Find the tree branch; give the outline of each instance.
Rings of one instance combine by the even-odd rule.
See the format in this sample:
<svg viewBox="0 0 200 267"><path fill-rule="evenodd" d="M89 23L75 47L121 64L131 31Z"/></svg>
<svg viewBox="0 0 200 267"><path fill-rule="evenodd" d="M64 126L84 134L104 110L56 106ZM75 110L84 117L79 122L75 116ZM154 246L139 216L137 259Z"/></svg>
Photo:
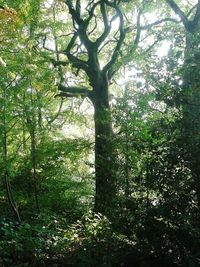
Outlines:
<svg viewBox="0 0 200 267"><path fill-rule="evenodd" d="M106 11L105 4L103 1L100 5L100 8L103 20L104 26L104 31L100 37L98 38L97 39L95 43L95 45L98 49L99 47L109 34L111 29L111 25L108 24L107 12Z"/></svg>
<svg viewBox="0 0 200 267"><path fill-rule="evenodd" d="M70 52L73 47L78 36L78 34L79 33L75 32L68 45L65 51L64 52L68 58L69 62L71 63L73 67L84 70L87 74L88 70L88 67L87 62L82 60L78 58L72 54Z"/></svg>
<svg viewBox="0 0 200 267"><path fill-rule="evenodd" d="M58 90L61 91L59 94L54 97L59 97L57 96L65 97L90 97L88 98L92 99L92 91L90 90L86 87L77 87L73 86L71 87L67 87L61 84L58 85Z"/></svg>
<svg viewBox="0 0 200 267"><path fill-rule="evenodd" d="M186 16L187 16L188 19L189 17L194 10L198 5L198 3L192 7L189 11Z"/></svg>
<svg viewBox="0 0 200 267"><path fill-rule="evenodd" d="M79 25L84 21L80 18L80 11L78 7L78 3L79 1L77 0L76 11L74 8L71 0L66 0L66 2L65 2L69 10L69 12L71 15L74 21Z"/></svg>
<svg viewBox="0 0 200 267"><path fill-rule="evenodd" d="M70 62L66 61L56 60L52 58L50 59L51 63L55 66L53 67L62 66L66 66L70 64Z"/></svg>
<svg viewBox="0 0 200 267"><path fill-rule="evenodd" d="M177 23L181 22L177 20L172 18L166 18L159 20L147 25L139 27L142 29L140 30L146 30L152 28L152 27L160 24L164 22L169 22L167 21Z"/></svg>
<svg viewBox="0 0 200 267"><path fill-rule="evenodd" d="M194 29L195 31L197 27L200 20L200 0L198 2L196 11L193 21L191 22Z"/></svg>
<svg viewBox="0 0 200 267"><path fill-rule="evenodd" d="M140 21L142 12L141 11L138 13L137 22L137 29L136 36L134 42L134 47L138 45L140 39L141 31Z"/></svg>
<svg viewBox="0 0 200 267"><path fill-rule="evenodd" d="M80 0L77 0L76 3L76 12L79 16L80 18L81 9Z"/></svg>
<svg viewBox="0 0 200 267"><path fill-rule="evenodd" d="M62 107L64 102L62 97L60 104L60 105L57 112L54 117L49 120L50 121L47 120L48 125L49 125L55 121L58 117L61 112Z"/></svg>
<svg viewBox="0 0 200 267"><path fill-rule="evenodd" d="M189 25L189 21L186 16L185 14L175 2L174 0L166 0L167 3L172 9L180 18L184 25L187 30L190 28Z"/></svg>
<svg viewBox="0 0 200 267"><path fill-rule="evenodd" d="M89 17L88 15L88 17L85 21L86 26L88 26L89 23L92 18L93 18L94 12L96 8L100 3L101 5L102 0L99 1L94 4L93 5L90 10L88 10Z"/></svg>
<svg viewBox="0 0 200 267"><path fill-rule="evenodd" d="M113 53L109 62L104 66L103 71L105 74L107 71L108 75L108 79L112 79L111 78L113 74L113 70L112 70L118 58L121 47L125 38L126 32L126 30L124 28L124 21L122 13L118 6L116 4L111 6L115 8L115 9L120 21L119 26L119 37ZM109 5L112 5L107 1L105 2Z"/></svg>

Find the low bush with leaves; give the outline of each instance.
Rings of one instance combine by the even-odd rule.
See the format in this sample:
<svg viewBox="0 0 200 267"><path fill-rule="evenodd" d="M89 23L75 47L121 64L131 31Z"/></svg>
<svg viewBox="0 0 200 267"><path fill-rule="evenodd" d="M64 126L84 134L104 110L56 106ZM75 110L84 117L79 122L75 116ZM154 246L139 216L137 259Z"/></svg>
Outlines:
<svg viewBox="0 0 200 267"><path fill-rule="evenodd" d="M95 214L90 212L75 223L68 227L64 228L64 220L57 221L55 218L51 217L48 224L44 225L40 219L41 224L30 224L26 223L19 225L14 224L5 220L0 220L1 227L0 234L1 238L0 245L0 250L1 266L5 267L34 266L51 266L55 264L54 266L78 266L82 267L119 266L127 266L123 265L132 254L133 257L134 246L134 242L129 240L126 236L116 233L112 230L112 226L108 219L100 214Z"/></svg>

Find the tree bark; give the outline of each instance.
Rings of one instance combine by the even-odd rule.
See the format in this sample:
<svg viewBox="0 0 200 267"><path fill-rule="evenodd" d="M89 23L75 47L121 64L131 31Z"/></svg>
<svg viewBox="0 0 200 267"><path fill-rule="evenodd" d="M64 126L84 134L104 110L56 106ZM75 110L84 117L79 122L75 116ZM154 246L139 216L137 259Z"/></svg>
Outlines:
<svg viewBox="0 0 200 267"><path fill-rule="evenodd" d="M116 184L113 165L114 165L113 144L113 138L112 125L111 112L109 104L109 88L107 79L105 75L99 72L98 77L94 86L94 111L95 133L95 190L96 191L95 198L95 211L101 212L106 214L109 213L109 207L113 207L116 194Z"/></svg>

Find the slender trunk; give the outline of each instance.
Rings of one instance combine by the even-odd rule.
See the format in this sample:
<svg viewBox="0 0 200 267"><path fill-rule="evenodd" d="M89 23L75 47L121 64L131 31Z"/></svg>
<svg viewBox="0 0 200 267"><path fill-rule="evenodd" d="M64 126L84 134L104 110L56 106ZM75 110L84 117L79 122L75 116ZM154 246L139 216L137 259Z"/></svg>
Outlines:
<svg viewBox="0 0 200 267"><path fill-rule="evenodd" d="M127 119L129 115L128 112L128 110L126 110L125 128L125 197L127 201L129 199L131 194L130 183L130 152L129 142L128 129L128 119Z"/></svg>
<svg viewBox="0 0 200 267"><path fill-rule="evenodd" d="M31 158L32 162L33 178L33 183L35 202L36 208L38 211L39 212L40 210L39 206L38 193L38 189L37 172L37 168L36 149L36 132L37 122L38 122L39 124L40 120L38 115L38 121L37 121L37 117L34 105L33 93L32 86L31 89L31 100L32 114L29 115L33 118L30 119L30 128L31 146ZM38 98L38 95L37 96Z"/></svg>
<svg viewBox="0 0 200 267"><path fill-rule="evenodd" d="M30 132L31 138L31 156L32 162L33 178L33 183L34 193L36 209L37 209L39 213L40 210L39 206L38 193L38 185L37 176L37 172L36 167L37 169L36 152L36 142L35 129L32 129L31 134Z"/></svg>
<svg viewBox="0 0 200 267"><path fill-rule="evenodd" d="M3 179L7 196L8 202L19 224L20 222L21 224L21 219L19 213L18 208L14 199L14 197L11 188L9 178L8 160L7 141L7 122L6 118L7 108L7 88L4 89L4 94L3 99L4 97L3 114L3 119L2 123L3 127L3 152L4 170Z"/></svg>
<svg viewBox="0 0 200 267"><path fill-rule="evenodd" d="M125 197L127 201L129 199L131 194L130 189L130 161L129 152L130 154L129 147L128 132L128 128L127 130L126 128L125 138L126 138L125 150L126 148L125 155ZM127 124L126 127L127 128Z"/></svg>
<svg viewBox="0 0 200 267"><path fill-rule="evenodd" d="M40 130L42 127L42 113L41 100L41 96L40 92L37 92L37 96L38 108L38 113L37 111L38 115L37 113L38 121L38 126Z"/></svg>
<svg viewBox="0 0 200 267"><path fill-rule="evenodd" d="M100 213L108 214L110 209L114 204L116 193L116 185L114 171L113 142L112 138L113 138L111 118L111 113L109 104L108 87L108 83L106 78L102 76L98 79L94 89L95 96L94 107L95 112L94 116L95 128L95 176L96 184L95 207L95 211L102 212Z"/></svg>
<svg viewBox="0 0 200 267"><path fill-rule="evenodd" d="M26 113L23 109L22 124L22 140L23 144L22 144L24 152L25 152L27 148L26 141ZM25 103L25 94L24 92L23 99L23 103Z"/></svg>
<svg viewBox="0 0 200 267"><path fill-rule="evenodd" d="M28 131L30 135L31 146L30 149L30 157L32 168L32 178L33 192L35 200L35 206L39 213L40 210L39 205L38 194L38 190L37 171L37 157L36 153L37 139L36 141L37 135L37 125L39 121L36 112L34 105L33 92L32 86L31 89L30 101L28 105L25 102L24 110L24 114L26 117L26 122Z"/></svg>

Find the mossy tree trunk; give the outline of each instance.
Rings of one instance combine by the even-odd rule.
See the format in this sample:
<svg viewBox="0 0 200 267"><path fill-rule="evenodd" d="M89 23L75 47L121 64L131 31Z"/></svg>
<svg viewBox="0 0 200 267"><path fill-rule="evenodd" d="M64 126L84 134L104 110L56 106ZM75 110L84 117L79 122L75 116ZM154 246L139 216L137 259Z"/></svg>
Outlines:
<svg viewBox="0 0 200 267"><path fill-rule="evenodd" d="M193 18L188 19L188 17L175 2L174 0L165 0L169 5L180 18L184 26L185 34L185 49L184 54L183 77L182 75L183 83L181 96L182 110L182 133L184 152L184 157L185 161L191 172L193 183L193 189L196 193L199 211L200 213L200 53L199 49L200 41L200 0L199 0L197 4L188 14L194 13Z"/></svg>
<svg viewBox="0 0 200 267"><path fill-rule="evenodd" d="M99 78L94 86L94 111L95 133L95 181L96 185L95 206L95 210L100 212L104 212L108 207L113 206L113 202L115 197L116 191L116 184L114 172L113 140L112 125L111 115L109 103L109 99L108 82L104 74L100 73Z"/></svg>
<svg viewBox="0 0 200 267"><path fill-rule="evenodd" d="M197 29L192 32L186 32L186 38L185 57L183 79L183 103L182 107L183 111L183 118L182 122L183 128L183 134L185 142L186 154L187 154L186 159L187 159L192 176L194 185L194 189L196 192L199 209L200 209L200 57L199 46L200 40L199 29Z"/></svg>

